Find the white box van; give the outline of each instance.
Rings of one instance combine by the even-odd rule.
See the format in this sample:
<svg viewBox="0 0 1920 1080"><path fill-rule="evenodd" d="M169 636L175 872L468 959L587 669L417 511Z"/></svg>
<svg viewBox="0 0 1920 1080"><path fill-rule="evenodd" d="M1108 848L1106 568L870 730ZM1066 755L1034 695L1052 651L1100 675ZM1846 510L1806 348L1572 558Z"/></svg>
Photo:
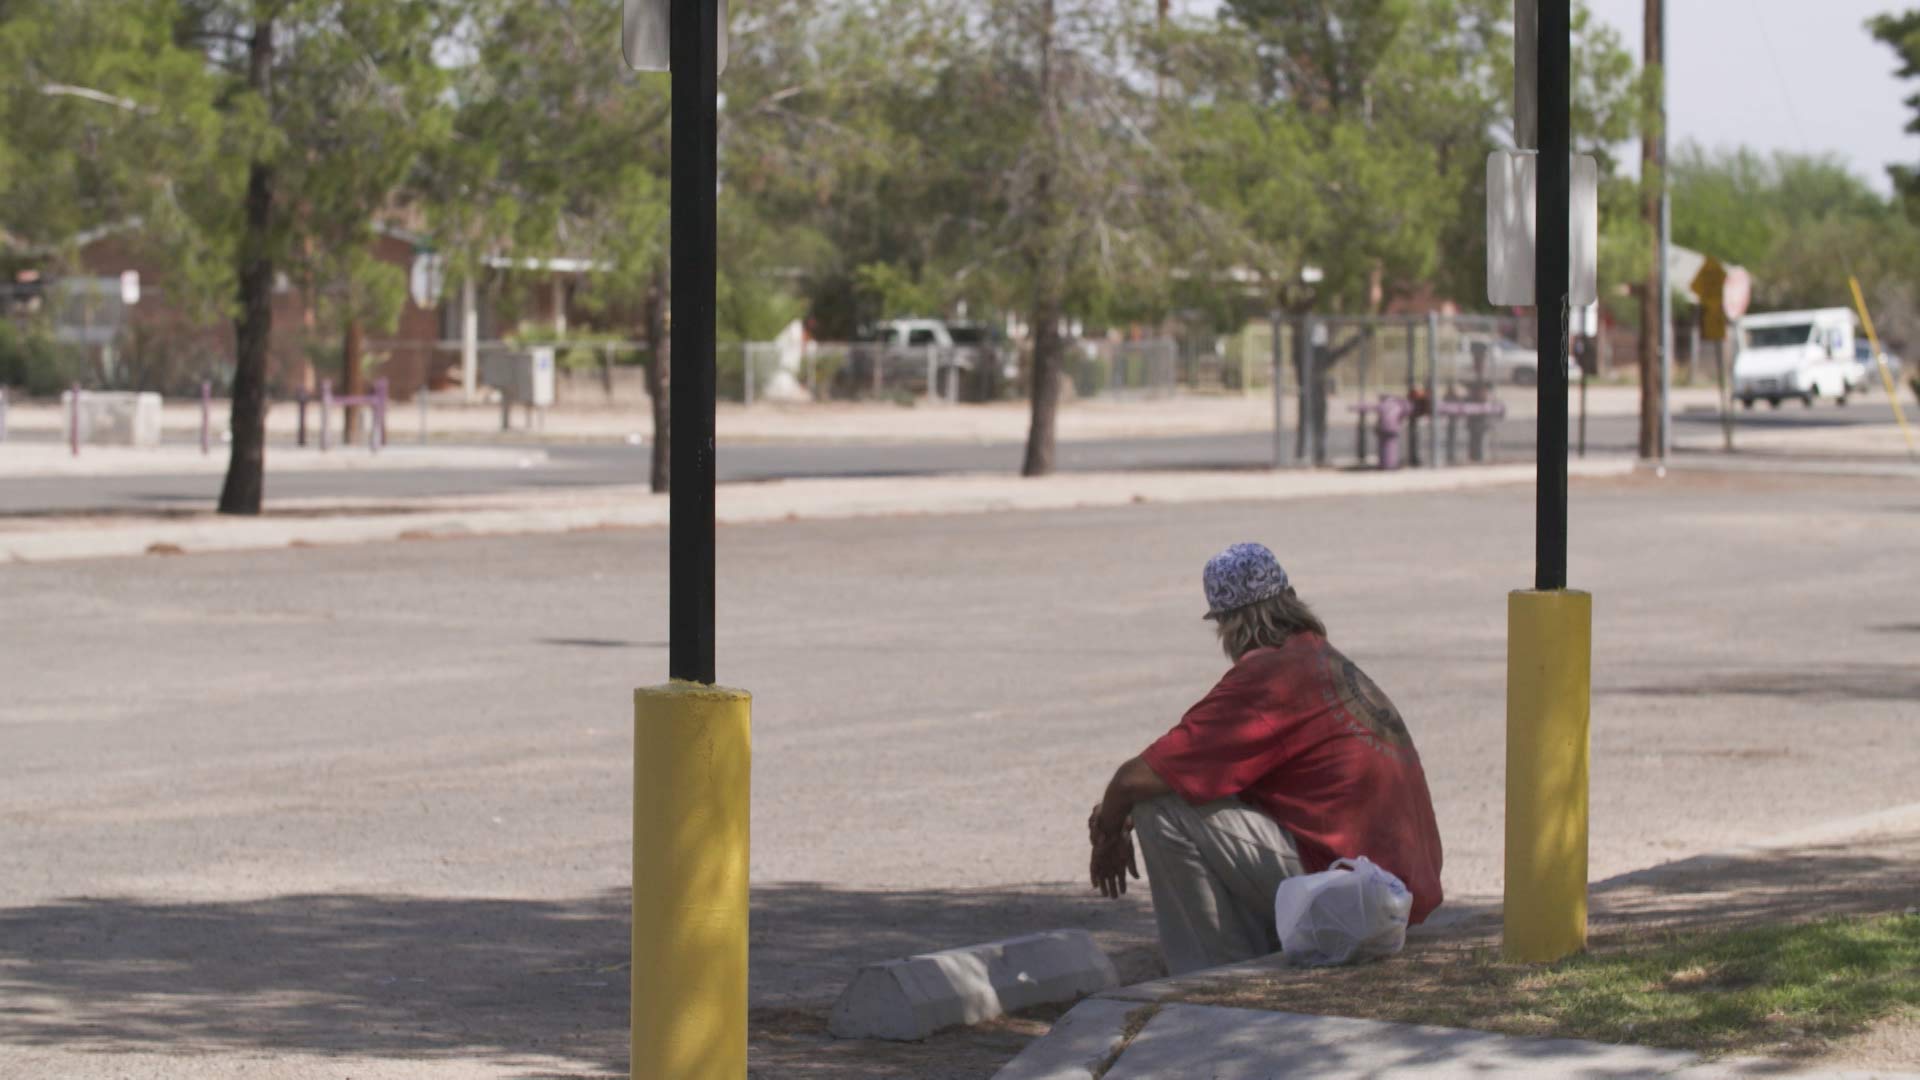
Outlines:
<svg viewBox="0 0 1920 1080"><path fill-rule="evenodd" d="M1828 397L1842 405L1861 384L1864 371L1855 358L1855 340L1860 336L1853 312L1845 307L1750 315L1736 322L1740 348L1733 370L1734 394L1747 409L1763 398L1776 409L1785 398L1797 398L1810 407L1818 397Z"/></svg>

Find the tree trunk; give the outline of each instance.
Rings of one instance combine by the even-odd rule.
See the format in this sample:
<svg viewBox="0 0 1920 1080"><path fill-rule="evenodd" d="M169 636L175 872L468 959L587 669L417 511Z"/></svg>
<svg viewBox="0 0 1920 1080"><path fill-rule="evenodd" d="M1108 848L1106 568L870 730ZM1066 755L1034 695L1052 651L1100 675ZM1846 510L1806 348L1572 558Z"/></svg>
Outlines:
<svg viewBox="0 0 1920 1080"><path fill-rule="evenodd" d="M663 494L670 490L670 431L668 338L665 331L666 279L663 267L655 270L646 295L645 310L645 333L650 355L646 375L652 418L651 474L650 485L653 492Z"/></svg>
<svg viewBox="0 0 1920 1080"><path fill-rule="evenodd" d="M1641 331L1638 356L1640 399L1638 452L1641 459L1657 457L1659 428L1658 351L1661 338L1658 250L1660 187L1665 182L1664 164L1660 159L1660 131L1664 118L1655 113L1644 127L1642 141L1642 214L1652 238L1653 256L1649 261L1647 280L1639 287ZM1663 33L1660 17L1662 0L1646 0L1644 11L1644 67L1664 80Z"/></svg>
<svg viewBox="0 0 1920 1080"><path fill-rule="evenodd" d="M347 396L361 396L364 392L364 340L362 324L356 319L348 319L343 336L342 366L343 372L343 394ZM351 405L342 408L342 445L351 445L360 432L362 409Z"/></svg>
<svg viewBox="0 0 1920 1080"><path fill-rule="evenodd" d="M222 514L259 514L263 497L266 400L265 393L266 369L271 338L274 267L271 247L273 226L275 170L270 163L256 160L250 164L244 207L244 226L237 259L236 369L232 388L230 461L217 508ZM249 47L249 86L264 96L269 93L273 54L273 22L265 18L255 25Z"/></svg>
<svg viewBox="0 0 1920 1080"><path fill-rule="evenodd" d="M1030 477L1047 475L1053 471L1055 459L1057 409L1060 394L1062 341L1059 330L1061 306L1054 291L1045 283L1037 291L1032 311L1033 355L1029 379L1030 425L1021 474Z"/></svg>
<svg viewBox="0 0 1920 1080"><path fill-rule="evenodd" d="M1308 386L1307 353L1312 346L1307 320L1303 317L1296 321L1294 330L1295 342L1292 360L1296 393L1296 402L1294 462L1306 461L1307 449L1307 436L1311 421L1312 389Z"/></svg>
<svg viewBox="0 0 1920 1080"><path fill-rule="evenodd" d="M1059 331L1064 297L1064 258L1055 229L1058 216L1053 187L1063 145L1057 103L1053 97L1054 0L1044 0L1039 45L1039 97L1048 139L1047 154L1035 177L1033 222L1028 261L1034 284L1032 319L1033 354L1029 382L1031 411L1029 433L1021 473L1028 477L1048 475L1054 469L1056 420L1060 391L1061 355L1063 348Z"/></svg>

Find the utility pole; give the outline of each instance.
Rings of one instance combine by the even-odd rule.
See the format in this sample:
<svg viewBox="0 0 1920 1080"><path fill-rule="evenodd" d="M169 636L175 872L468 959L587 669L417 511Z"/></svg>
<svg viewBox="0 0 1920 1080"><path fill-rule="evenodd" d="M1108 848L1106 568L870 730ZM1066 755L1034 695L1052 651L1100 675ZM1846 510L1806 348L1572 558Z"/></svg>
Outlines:
<svg viewBox="0 0 1920 1080"><path fill-rule="evenodd" d="M1665 126L1664 0L1644 0L1643 69L1661 84L1660 105L1644 126L1641 143L1642 215L1650 233L1662 239L1656 243L1655 260L1641 286L1639 364L1640 396L1638 454L1644 460L1662 455L1659 418L1664 400L1657 383L1664 356L1665 263L1666 257L1662 209L1665 186L1664 130Z"/></svg>
<svg viewBox="0 0 1920 1080"><path fill-rule="evenodd" d="M1671 421L1671 380L1674 350L1671 284L1669 280L1669 264L1671 233L1670 185L1667 173L1669 144L1667 115L1668 85L1665 46L1666 0L1648 0L1659 7L1658 17L1660 70L1657 129L1659 145L1659 181L1658 262L1660 338L1660 372L1658 449L1660 475L1664 476L1670 449Z"/></svg>

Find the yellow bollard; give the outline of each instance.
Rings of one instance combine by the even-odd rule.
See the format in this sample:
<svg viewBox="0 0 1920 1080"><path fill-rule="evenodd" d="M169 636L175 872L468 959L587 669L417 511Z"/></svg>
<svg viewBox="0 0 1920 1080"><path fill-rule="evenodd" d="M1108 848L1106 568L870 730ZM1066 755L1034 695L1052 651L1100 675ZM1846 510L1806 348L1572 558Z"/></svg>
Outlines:
<svg viewBox="0 0 1920 1080"><path fill-rule="evenodd" d="M1503 955L1510 961L1545 962L1559 959L1585 948L1587 925L1589 735L1592 604L1590 594L1579 591L1513 591L1509 603L1505 874Z"/></svg>
<svg viewBox="0 0 1920 1080"><path fill-rule="evenodd" d="M741 1080L746 1076L748 991L750 695L742 691L679 681L635 691L631 1012L631 1076L636 1080Z"/></svg>

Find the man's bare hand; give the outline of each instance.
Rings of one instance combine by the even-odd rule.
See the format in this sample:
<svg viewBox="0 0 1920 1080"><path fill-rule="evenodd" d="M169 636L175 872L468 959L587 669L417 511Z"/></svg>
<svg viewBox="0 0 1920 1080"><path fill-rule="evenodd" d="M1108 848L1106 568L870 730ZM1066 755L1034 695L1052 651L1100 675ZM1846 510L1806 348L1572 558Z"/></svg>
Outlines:
<svg viewBox="0 0 1920 1080"><path fill-rule="evenodd" d="M1123 837L1131 832L1133 826L1130 816L1123 818L1117 831L1105 828L1102 823L1103 804L1096 804L1090 814L1088 824L1090 844L1096 848L1119 837Z"/></svg>
<svg viewBox="0 0 1920 1080"><path fill-rule="evenodd" d="M1116 899L1126 893L1128 874L1137 880L1140 876L1130 833L1124 831L1104 838L1095 838L1090 863L1090 874L1093 887L1108 899Z"/></svg>

